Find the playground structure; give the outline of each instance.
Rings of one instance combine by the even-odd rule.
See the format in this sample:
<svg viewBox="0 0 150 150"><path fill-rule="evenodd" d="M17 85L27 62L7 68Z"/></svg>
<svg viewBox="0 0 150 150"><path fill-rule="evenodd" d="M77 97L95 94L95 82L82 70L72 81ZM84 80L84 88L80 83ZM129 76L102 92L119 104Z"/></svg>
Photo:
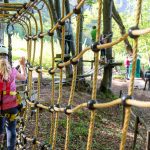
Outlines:
<svg viewBox="0 0 150 150"><path fill-rule="evenodd" d="M68 149L69 144L70 124L71 118L71 114L75 113L82 108L88 108L91 113L90 120L88 136L86 149L90 150L92 145L92 137L94 130L94 126L96 111L98 109L115 106L121 104L125 107L125 116L120 147L120 150L124 150L125 146L127 133L131 112L131 106L150 108L150 102L145 102L131 99L134 91L134 76L136 67L136 63L138 48L138 39L140 35L146 34L150 32L150 28L146 29L138 29L140 17L141 12L142 0L137 0L137 8L135 26L134 28L130 28L129 33L123 34L125 35L112 42L101 45L97 42L90 47L85 48L82 52L79 53L79 42L80 20L80 9L84 3L85 0L78 0L78 4L75 7L72 12L64 16L64 4L65 0L62 0L62 18L54 26L51 10L49 5L46 0L30 0L30 2L23 4L6 4L0 3L1 11L11 11L12 9L17 11L13 16L10 14L1 14L1 17L11 22L8 25L8 30L11 26L11 24L19 23L23 28L26 32L25 38L27 42L28 69L28 81L27 90L25 91L26 99L26 105L25 112L23 118L20 123L21 128L19 128L19 140L18 145L23 149L22 143L26 144L29 140L33 145L33 149L36 149L36 145L40 145L41 149L50 149L51 145L53 150L57 149L56 144L59 115L62 113L65 113L67 118L66 133L65 144L64 149ZM132 71L130 81L130 86L128 90L128 95L123 96L123 97L107 103L97 103L97 78L99 67L99 53L102 48L108 48L112 46L121 42L129 36L134 40ZM91 100L89 100L85 103L83 103L73 108L71 107L74 99L74 93L76 84L77 74L77 65L78 61L86 52L92 50L95 56L94 65L94 69L92 91ZM51 85L51 98L49 102L49 106L46 106L40 103L41 99L40 95L41 91L41 73L46 71L42 69L43 49L43 40L45 36L50 36L52 59L52 64L51 68L47 71L51 76L52 80ZM76 34L76 52L75 56L66 62L61 62L64 60L65 28L65 20L72 16L74 14L76 14L77 21ZM50 139L49 144L44 144L38 140L39 121L39 109L43 109L49 112L51 116ZM73 76L71 86L70 96L66 107L61 107L62 99L62 92L63 84L62 86L63 67L72 64L73 68ZM55 67L54 58L53 35L58 26L62 26L61 54L61 60ZM30 112L31 112L31 107L36 109L36 122L34 138L28 138L24 133ZM41 10L36 6L42 1L47 7L49 13L51 26L49 31L45 32L43 30L43 23L42 19ZM37 99L34 101L31 100L32 90L33 89L32 78L33 71L36 71L38 75L37 92ZM59 95L57 101L54 101L55 94L55 85L54 81L56 69L59 69L60 74L59 91ZM99 0L98 18L97 25L97 34L96 41L99 39L101 30L100 25L101 24L102 0ZM36 44L38 37L41 42L41 48L40 55L39 64L36 68L34 62L36 51ZM22 19L25 14L28 14L35 22L35 33L36 34L32 35L31 25L32 26L30 19ZM38 24L33 14L30 12L31 8L36 10L39 16L40 22L40 32L38 35ZM32 43L35 46L32 53ZM13 8L15 5L15 9Z"/></svg>

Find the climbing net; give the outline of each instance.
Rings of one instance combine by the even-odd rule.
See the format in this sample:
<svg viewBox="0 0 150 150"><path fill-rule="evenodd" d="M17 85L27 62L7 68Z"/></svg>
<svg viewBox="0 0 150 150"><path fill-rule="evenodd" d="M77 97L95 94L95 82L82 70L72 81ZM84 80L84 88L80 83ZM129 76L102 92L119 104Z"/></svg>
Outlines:
<svg viewBox="0 0 150 150"><path fill-rule="evenodd" d="M86 149L90 150L92 145L92 140L94 129L94 125L96 113L97 109L112 107L121 104L125 106L125 118L123 127L122 131L122 135L120 147L120 150L124 150L125 146L130 117L131 111L131 106L150 108L150 102L144 102L133 99L132 100L132 96L134 91L134 75L136 66L136 62L138 49L138 39L140 35L146 34L150 32L150 28L141 30L138 28L139 24L140 16L141 12L142 0L137 0L137 9L136 14L135 27L129 29L129 33L124 34L124 35L113 42L101 45L97 42L90 47L85 48L83 51L79 52L80 21L81 15L81 8L84 4L85 0L78 0L78 4L74 7L73 11L69 13L65 16L65 0L62 0L62 17L54 26L53 22L52 11L51 7L46 0L31 0L23 5L14 5L19 8L17 12L12 17L8 14L2 14L5 18L10 20L13 23L18 23L23 26L26 32L25 38L27 42L28 69L28 82L26 94L26 106L24 116L23 115L24 120L20 124L22 127L20 132L20 138L25 144L28 140L33 143L33 149L36 149L36 145L40 145L43 149L49 148L49 143L53 150L56 149L56 143L58 128L59 114L65 113L67 118L66 131L65 144L64 148L68 150L69 142L71 115L76 112L83 108L88 108L91 114L90 119L88 135L87 141L87 145ZM121 99L121 98L105 103L99 103L96 101L97 93L97 80L99 64L99 52L104 48L109 48L121 42L130 36L134 40L133 57L133 64L131 77L130 81L130 85L128 91L128 95ZM83 103L73 108L71 107L73 103L74 99L75 90L77 75L77 67L78 61L86 52L92 50L94 54L94 72L92 86L92 91L91 100L85 103ZM46 70L50 75L52 79L51 86L51 98L49 101L49 106L44 105L40 102L41 98L40 96L41 90L41 73L46 71L42 69L43 49L43 40L45 36L50 36L52 59L52 66L50 69ZM65 20L71 17L74 14L76 14L76 19L77 23L76 30L76 47L75 56L66 62L64 62L65 40ZM39 109L43 109L49 112L51 116L50 135L50 139L48 145L43 144L38 140L39 122ZM73 75L68 103L66 107L61 107L62 99L63 92L62 91L63 86L62 82L63 76L63 68L69 65L73 65ZM54 39L53 41L54 32L60 25L62 29L61 52L61 61L55 67L54 58ZM24 133L32 107L36 108L36 121L34 138L27 137ZM48 10L51 21L51 29L45 33L43 30L43 23L42 19L41 10L36 6L42 1L46 6ZM36 71L38 75L37 92L38 93L36 102L31 101L32 89L32 77L33 71ZM97 28L97 32L96 41L99 41L100 37L101 29L102 1L103 0L98 0L98 9ZM55 93L55 75L56 69L59 69L60 82L59 83L59 93L57 101L54 101ZM36 44L38 37L41 42L41 48L40 55L39 64L36 68L34 62L36 51ZM28 17L25 21L23 18L24 14L30 15L33 19L35 23L35 33L36 34L32 35L31 22ZM37 21L34 16L31 12L31 8L36 10L39 16L40 24L40 32L38 35L38 25ZM13 4L0 4L6 6L13 6ZM32 51L32 45L34 46Z"/></svg>

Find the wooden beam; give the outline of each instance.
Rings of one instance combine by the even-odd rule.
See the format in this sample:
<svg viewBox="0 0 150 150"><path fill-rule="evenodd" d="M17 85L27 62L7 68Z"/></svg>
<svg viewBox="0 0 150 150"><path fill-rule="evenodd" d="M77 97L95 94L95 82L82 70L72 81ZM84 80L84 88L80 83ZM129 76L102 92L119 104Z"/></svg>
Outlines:
<svg viewBox="0 0 150 150"><path fill-rule="evenodd" d="M23 4L21 3L0 3L0 7L23 7Z"/></svg>
<svg viewBox="0 0 150 150"><path fill-rule="evenodd" d="M0 6L0 11L17 11L19 9L17 8L1 8Z"/></svg>
<svg viewBox="0 0 150 150"><path fill-rule="evenodd" d="M9 17L13 16L13 14L0 14L1 19L2 18Z"/></svg>
<svg viewBox="0 0 150 150"><path fill-rule="evenodd" d="M137 115L136 117L134 131L134 135L133 146L133 150L135 149L137 138L138 132L139 118Z"/></svg>

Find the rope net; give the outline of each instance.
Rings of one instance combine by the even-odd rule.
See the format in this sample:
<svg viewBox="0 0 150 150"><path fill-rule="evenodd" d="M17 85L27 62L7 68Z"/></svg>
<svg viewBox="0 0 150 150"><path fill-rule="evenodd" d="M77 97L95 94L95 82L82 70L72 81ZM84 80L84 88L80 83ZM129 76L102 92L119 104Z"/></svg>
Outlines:
<svg viewBox="0 0 150 150"><path fill-rule="evenodd" d="M62 130L66 130L66 134L64 144L64 148L65 150L69 149L71 126L71 122L72 118L71 115L84 108L88 108L87 111L89 110L91 114L90 117L90 121L88 130L87 144L86 149L90 150L92 146L92 142L93 136L95 119L96 113L96 109L106 108L111 107L122 104L126 104L125 111L125 119L122 131L122 135L120 147L120 150L124 150L125 146L131 111L131 106L150 108L150 102L144 102L136 100L131 98L133 94L134 90L134 78L138 48L138 36L150 33L150 29L138 29L139 21L141 13L142 0L137 0L137 8L135 26L136 27L134 30L130 30L130 34L126 33L115 41L101 45L97 44L95 50L91 49L91 47L86 48L80 52L79 51L80 24L81 16L82 9L81 9L84 4L85 0L78 0L77 6L73 10L73 11L65 15L65 0L62 0L62 17L55 25L53 22L53 18L51 10L51 6L48 4L46 0L35 0L23 5L18 5L21 9L14 15L9 17L13 23L18 23L26 27L26 32L27 49L28 63L28 82L26 94L26 107L23 115L23 119L21 119L19 124L18 143L17 147L23 149L25 145L29 142L33 144L32 149L36 149L37 145L44 149L59 149L56 144L57 140L58 130L60 117L62 114L66 114L66 127ZM109 48L123 41L131 35L131 33L134 40L133 59L132 73L130 81L130 86L128 90L128 96L123 103L121 98L105 103L97 103L96 99L97 95L97 79L99 67L99 53L101 49L105 48ZM92 50L94 54L94 67L93 80L91 100L76 106L72 108L74 100L76 82L77 78L77 63L80 58L87 52ZM69 19L73 14L76 14L77 27L76 28L76 46L75 57L65 62L64 63L65 40L65 20ZM73 75L68 103L66 107L61 107L62 102L63 90L63 86L62 82L63 76L63 68L69 65L73 65ZM50 118L49 131L49 139L47 143L39 142L39 122L42 120L39 120L40 112L41 109L49 113ZM51 98L47 101L48 105L42 104L41 99L41 76L43 72L48 72L50 75L52 80L51 83L51 88L50 92ZM45 36L50 36L51 49L52 57L52 64L51 68L47 70L43 70L42 66L43 52L43 41ZM54 56L54 42L53 38L55 30L61 26L62 31L61 34L61 58L62 62L59 62L55 67ZM50 17L51 27L49 31L44 33L43 26L43 22L42 18L41 11L37 6L42 1L46 6L48 10ZM30 115L35 110L35 125L33 139L24 134L30 119L31 121ZM96 39L98 42L100 38L101 28L102 2L102 0L98 0L98 5L97 32ZM31 100L33 87L33 72L37 72L38 76L37 89L37 99L34 101ZM22 18L23 14L25 14L28 13L32 17L35 22L36 34L32 36L32 32L30 19L24 20ZM36 47L36 42L39 37L41 44L40 51L40 55L39 62L37 67L35 67ZM59 70L59 84L58 97L56 102L55 100L55 76L56 70ZM38 14L40 23L39 24L39 29L35 17L29 12L32 7ZM40 34L37 34L38 30L40 30Z"/></svg>

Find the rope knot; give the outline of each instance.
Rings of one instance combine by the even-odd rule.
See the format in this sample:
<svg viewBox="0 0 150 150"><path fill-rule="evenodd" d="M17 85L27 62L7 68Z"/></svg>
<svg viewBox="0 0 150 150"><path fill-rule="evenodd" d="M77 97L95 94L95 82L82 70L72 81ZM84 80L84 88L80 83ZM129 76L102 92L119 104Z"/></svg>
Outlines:
<svg viewBox="0 0 150 150"><path fill-rule="evenodd" d="M53 36L54 34L54 32L51 32L51 28L47 33L49 36Z"/></svg>
<svg viewBox="0 0 150 150"><path fill-rule="evenodd" d="M33 36L31 35L28 36L29 40L31 40Z"/></svg>
<svg viewBox="0 0 150 150"><path fill-rule="evenodd" d="M54 111L54 107L53 106L49 106L49 112L53 113Z"/></svg>
<svg viewBox="0 0 150 150"><path fill-rule="evenodd" d="M125 107L129 107L130 105L129 106L126 102L126 100L131 99L132 99L134 98L130 95L123 95L121 98L123 106Z"/></svg>
<svg viewBox="0 0 150 150"><path fill-rule="evenodd" d="M37 140L35 139L37 138L33 137L32 142L33 145L35 145Z"/></svg>
<svg viewBox="0 0 150 150"><path fill-rule="evenodd" d="M63 61L59 61L57 64L57 68L61 69L65 66L60 66L61 63L63 63Z"/></svg>
<svg viewBox="0 0 150 150"><path fill-rule="evenodd" d="M89 100L87 103L87 108L90 110L95 110L94 105L95 103L96 105L96 100Z"/></svg>
<svg viewBox="0 0 150 150"><path fill-rule="evenodd" d="M92 44L91 47L92 51L96 53L100 51L101 50L96 47L99 45L99 42L96 42Z"/></svg>
<svg viewBox="0 0 150 150"><path fill-rule="evenodd" d="M44 35L40 32L38 35L38 38L42 39L43 37L44 39Z"/></svg>
<svg viewBox="0 0 150 150"><path fill-rule="evenodd" d="M67 115L69 115L71 114L67 112L67 110L73 108L71 107L73 106L69 105L65 107L67 108L64 109L64 113Z"/></svg>
<svg viewBox="0 0 150 150"><path fill-rule="evenodd" d="M14 19L17 19L18 17L16 13L13 15Z"/></svg>
<svg viewBox="0 0 150 150"><path fill-rule="evenodd" d="M62 22L60 18L58 21L58 25L63 26L65 25L65 22Z"/></svg>
<svg viewBox="0 0 150 150"><path fill-rule="evenodd" d="M29 38L26 34L24 38L26 41L29 41Z"/></svg>
<svg viewBox="0 0 150 150"><path fill-rule="evenodd" d="M78 14L77 15L81 13L81 8L79 8L78 10L76 5L73 10L74 14Z"/></svg>
<svg viewBox="0 0 150 150"><path fill-rule="evenodd" d="M59 104L55 104L54 107L60 108L60 105Z"/></svg>
<svg viewBox="0 0 150 150"><path fill-rule="evenodd" d="M39 106L36 106L40 103L37 101L34 103L34 107L37 108Z"/></svg>
<svg viewBox="0 0 150 150"><path fill-rule="evenodd" d="M25 92L24 90L24 95L28 96L29 95L27 89Z"/></svg>
<svg viewBox="0 0 150 150"><path fill-rule="evenodd" d="M131 27L128 31L128 33L130 37L131 38L135 39L139 37L138 35L134 35L132 32L135 30L139 30L139 27L137 26L133 26L135 27Z"/></svg>
<svg viewBox="0 0 150 150"><path fill-rule="evenodd" d="M41 68L41 66L37 66L35 70L36 70L37 73L41 73L42 66Z"/></svg>
<svg viewBox="0 0 150 150"><path fill-rule="evenodd" d="M51 75L55 74L54 70L53 72L54 68L49 68L48 71L49 74Z"/></svg>
<svg viewBox="0 0 150 150"><path fill-rule="evenodd" d="M37 35L33 35L32 38L33 41L35 41L39 38L38 37Z"/></svg>
<svg viewBox="0 0 150 150"><path fill-rule="evenodd" d="M30 64L28 64L28 69L29 71L33 71L33 66Z"/></svg>
<svg viewBox="0 0 150 150"><path fill-rule="evenodd" d="M78 61L73 61L73 59L77 56L75 56L70 59L70 63L73 65L77 65L79 61L77 60Z"/></svg>
<svg viewBox="0 0 150 150"><path fill-rule="evenodd" d="M20 15L21 15L20 10L17 10L17 14Z"/></svg>
<svg viewBox="0 0 150 150"><path fill-rule="evenodd" d="M27 3L25 3L24 2L23 7L25 10L29 7L27 7Z"/></svg>

